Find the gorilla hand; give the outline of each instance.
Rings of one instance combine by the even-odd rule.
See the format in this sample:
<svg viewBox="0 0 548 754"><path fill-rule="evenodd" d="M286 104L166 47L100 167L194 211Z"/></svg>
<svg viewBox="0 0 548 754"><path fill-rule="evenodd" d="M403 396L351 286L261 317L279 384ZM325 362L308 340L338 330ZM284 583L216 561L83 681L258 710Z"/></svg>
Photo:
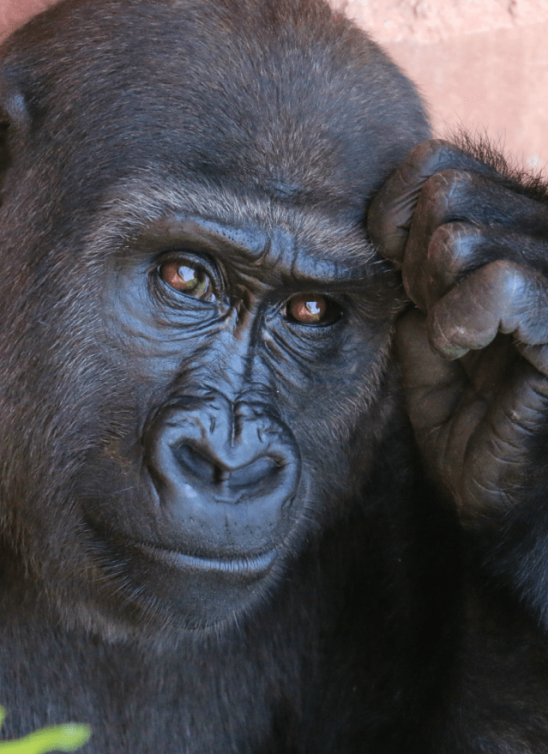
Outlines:
<svg viewBox="0 0 548 754"><path fill-rule="evenodd" d="M503 517L511 506L539 486L534 460L548 431L548 205L527 195L527 189L449 143L436 140L421 144L410 154L374 200L368 216L370 236L401 271L405 290L417 309L406 313L399 321L397 337L410 418L426 464L454 497L462 520L471 523L498 511Z"/></svg>

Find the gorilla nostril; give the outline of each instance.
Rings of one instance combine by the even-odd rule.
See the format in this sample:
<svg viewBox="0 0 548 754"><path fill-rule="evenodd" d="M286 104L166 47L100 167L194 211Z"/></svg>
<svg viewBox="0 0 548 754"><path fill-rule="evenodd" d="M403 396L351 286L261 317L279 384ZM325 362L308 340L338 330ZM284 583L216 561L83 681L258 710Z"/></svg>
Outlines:
<svg viewBox="0 0 548 754"><path fill-rule="evenodd" d="M218 484L226 478L227 472L217 463L213 459L198 451L193 447L187 444L184 444L176 448L173 448L174 455L181 469L186 476L193 477L201 484Z"/></svg>
<svg viewBox="0 0 548 754"><path fill-rule="evenodd" d="M263 492L262 488L273 482L283 466L272 458L264 457L231 472L228 480L228 484L230 491L236 494L250 488L254 489L255 494Z"/></svg>
<svg viewBox="0 0 548 754"><path fill-rule="evenodd" d="M184 443L172 448L173 454L184 477L196 488L210 487L223 485L225 492L232 496L237 496L247 491L252 491L254 496L261 496L276 487L279 482L279 475L285 466L283 462L275 459L270 456L261 457L249 463L232 469L208 453L207 449L197 448L190 444Z"/></svg>

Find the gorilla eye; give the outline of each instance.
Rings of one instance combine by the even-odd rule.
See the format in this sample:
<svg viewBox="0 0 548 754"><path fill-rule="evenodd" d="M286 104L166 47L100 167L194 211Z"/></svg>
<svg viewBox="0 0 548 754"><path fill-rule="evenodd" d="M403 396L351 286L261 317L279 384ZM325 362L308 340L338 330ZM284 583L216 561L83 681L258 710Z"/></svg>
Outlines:
<svg viewBox="0 0 548 754"><path fill-rule="evenodd" d="M332 324L340 318L342 314L340 307L332 300L325 296L317 294L300 294L293 297L287 302L285 314L289 320L295 322L307 325L313 325L326 326Z"/></svg>
<svg viewBox="0 0 548 754"><path fill-rule="evenodd" d="M172 261L164 263L160 266L159 271L160 276L165 283L176 290L200 299L205 299L211 301L215 300L211 278L206 273L203 269L188 262Z"/></svg>

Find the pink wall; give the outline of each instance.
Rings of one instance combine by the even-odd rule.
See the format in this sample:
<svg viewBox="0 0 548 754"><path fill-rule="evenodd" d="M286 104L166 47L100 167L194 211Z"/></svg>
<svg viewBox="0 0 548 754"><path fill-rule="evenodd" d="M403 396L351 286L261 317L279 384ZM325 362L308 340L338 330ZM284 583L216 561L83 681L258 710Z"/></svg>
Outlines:
<svg viewBox="0 0 548 754"><path fill-rule="evenodd" d="M429 105L436 133L443 134L460 125L474 132L486 132L506 149L518 161L537 169L548 165L548 0L330 0L372 33L418 84ZM48 4L53 0L0 0L0 37Z"/></svg>
<svg viewBox="0 0 548 754"><path fill-rule="evenodd" d="M25 21L30 16L42 10L55 0L0 0L0 37L7 35L13 29Z"/></svg>
<svg viewBox="0 0 548 754"><path fill-rule="evenodd" d="M548 162L548 0L332 0L333 4L344 8L345 12L373 34L419 86L429 105L436 132L443 136L461 125L472 132L487 133L519 163L546 170Z"/></svg>

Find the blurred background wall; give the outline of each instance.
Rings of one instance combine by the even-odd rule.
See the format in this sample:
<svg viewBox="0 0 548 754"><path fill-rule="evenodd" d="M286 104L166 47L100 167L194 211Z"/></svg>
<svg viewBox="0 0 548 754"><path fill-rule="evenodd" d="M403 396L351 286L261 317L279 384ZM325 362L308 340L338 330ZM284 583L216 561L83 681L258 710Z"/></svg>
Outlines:
<svg viewBox="0 0 548 754"><path fill-rule="evenodd" d="M341 8L379 41L418 85L428 104L436 133L444 136L456 128L465 128L473 133L487 134L504 148L516 162L548 172L548 0L330 0L334 6ZM0 33L1 37L55 0L0 0Z"/></svg>
<svg viewBox="0 0 548 754"><path fill-rule="evenodd" d="M332 0L380 42L418 85L427 100L436 132L442 136L461 126L474 133L486 133L517 161L535 169L548 167L548 0Z"/></svg>

